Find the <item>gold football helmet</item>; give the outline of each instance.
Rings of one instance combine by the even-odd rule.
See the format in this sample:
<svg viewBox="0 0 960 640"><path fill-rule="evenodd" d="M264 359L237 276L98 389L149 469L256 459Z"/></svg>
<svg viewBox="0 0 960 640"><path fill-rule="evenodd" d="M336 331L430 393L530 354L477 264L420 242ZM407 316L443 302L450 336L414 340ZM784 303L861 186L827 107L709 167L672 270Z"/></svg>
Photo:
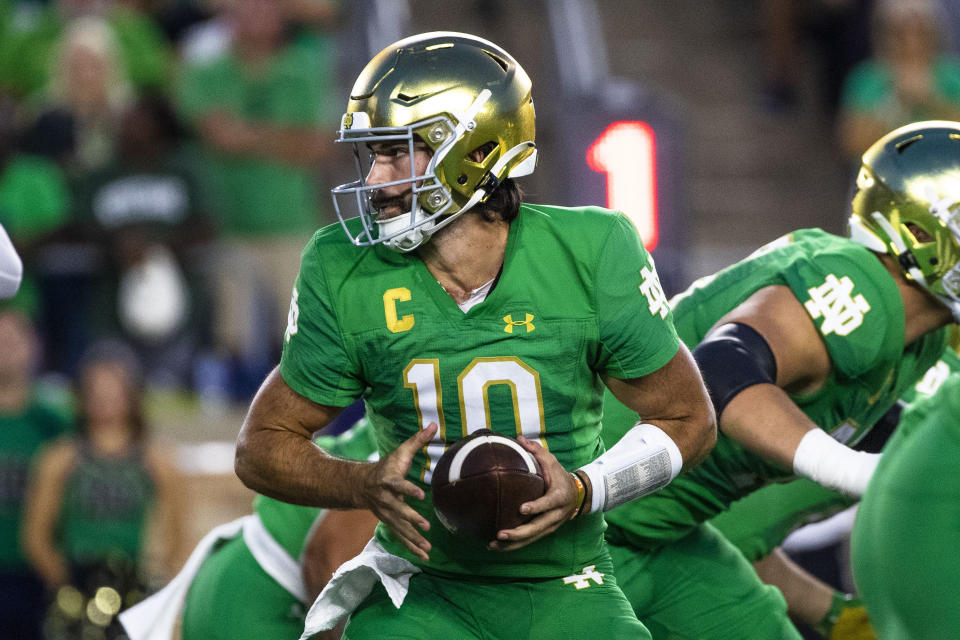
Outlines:
<svg viewBox="0 0 960 640"><path fill-rule="evenodd" d="M872 145L863 156L849 224L849 237L871 249L897 258L907 277L925 288L950 308L956 320L960 323L960 123L945 121L925 121L903 126L891 132Z"/></svg>
<svg viewBox="0 0 960 640"><path fill-rule="evenodd" d="M359 179L332 189L335 211L353 244L364 246L382 243L396 251L411 251L474 205L484 202L503 180L531 174L536 165L535 118L530 79L522 68L505 50L490 42L465 33L435 32L408 37L387 47L367 64L353 87L336 141L353 144ZM385 142L407 143L411 165L410 177L385 184L368 186L364 181L369 168L369 145ZM380 220L368 201L377 188L409 183L412 195L410 211L389 219ZM432 153L426 170L418 176L413 164L414 141L425 143ZM361 226L352 232L345 220L359 216Z"/></svg>

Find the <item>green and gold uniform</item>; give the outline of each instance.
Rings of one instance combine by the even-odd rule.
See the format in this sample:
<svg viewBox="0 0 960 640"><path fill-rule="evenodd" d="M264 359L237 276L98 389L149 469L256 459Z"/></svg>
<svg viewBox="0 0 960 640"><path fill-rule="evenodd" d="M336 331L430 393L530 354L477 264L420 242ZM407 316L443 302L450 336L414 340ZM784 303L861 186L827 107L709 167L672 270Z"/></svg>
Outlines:
<svg viewBox="0 0 960 640"><path fill-rule="evenodd" d="M843 443L853 445L860 441L874 423L940 358L946 343L944 330L925 335L904 348L904 308L895 281L877 257L858 243L814 229L796 231L766 246L744 260L699 281L672 301L679 336L693 349L719 319L759 289L769 286L787 286L802 304L819 331L834 366L824 386L813 394L790 397L812 421ZM794 479L792 470L767 461L720 432L716 447L702 464L682 474L661 491L607 513L609 540L619 582L638 615L659 638L743 638L747 629L751 638L799 638L787 619L785 604L776 588L763 585L744 556L707 521L735 501L768 484ZM636 417L609 396L605 405L604 440L614 442L633 425Z"/></svg>
<svg viewBox="0 0 960 640"><path fill-rule="evenodd" d="M786 483L774 483L749 494L731 504L729 509L718 514L709 521L752 562L759 560L773 551L795 529L805 524L825 519L854 504L856 499L826 488L806 478L799 478ZM953 349L947 349L943 355L901 399L909 404L933 394L952 372L960 372L960 358Z"/></svg>
<svg viewBox="0 0 960 640"><path fill-rule="evenodd" d="M885 640L912 640L922 638L960 638L960 609L957 605L957 594L960 590L960 565L955 554L957 540L960 535L960 481L955 471L960 457L960 374L953 374L933 396L920 400L905 413L861 500L851 538L851 557L855 582L879 637Z"/></svg>
<svg viewBox="0 0 960 640"><path fill-rule="evenodd" d="M255 558L242 534L223 541L203 563L192 582L185 601L181 632L183 640L226 638L233 640L263 640L269 638L297 638L302 633L307 605L268 574ZM303 550L312 532L327 512L323 509L293 505L258 495L254 500L254 511L268 533L298 565L302 562ZM362 420L349 430L336 437L323 436L316 439L317 444L334 455L366 461L377 450L368 421Z"/></svg>
<svg viewBox="0 0 960 640"><path fill-rule="evenodd" d="M295 289L280 370L287 385L314 402L343 407L362 395L384 456L431 422L440 426L436 440L415 456L408 476L426 491L425 500L408 500L432 525L426 534L432 545L429 563L421 562L381 524L375 537L389 552L409 560L424 571L411 579L409 596L397 611L379 588L352 614L348 637L379 637L382 615L390 617L391 632L404 637L441 637L446 631L471 638L471 630L484 629L484 637L495 637L498 629L512 638L532 619L531 637L554 637L559 630L645 635L611 576L602 533L604 525L601 513L579 518L526 547L503 554L454 537L437 521L430 503L430 472L446 447L466 434L486 427L510 437L521 434L546 446L567 470L578 468L600 455L601 375L623 378L641 377L665 365L680 348L652 262L630 221L620 214L597 208L570 209L524 204L510 227L501 275L488 298L464 313L436 281L419 258L377 246L366 250L352 246L338 226L319 231L304 253ZM478 606L478 592L511 600L508 608ZM563 582L565 576L606 574L584 581ZM511 609L521 627L504 624L504 614ZM437 607L439 593L452 605L449 609ZM421 616L430 611L429 630Z"/></svg>

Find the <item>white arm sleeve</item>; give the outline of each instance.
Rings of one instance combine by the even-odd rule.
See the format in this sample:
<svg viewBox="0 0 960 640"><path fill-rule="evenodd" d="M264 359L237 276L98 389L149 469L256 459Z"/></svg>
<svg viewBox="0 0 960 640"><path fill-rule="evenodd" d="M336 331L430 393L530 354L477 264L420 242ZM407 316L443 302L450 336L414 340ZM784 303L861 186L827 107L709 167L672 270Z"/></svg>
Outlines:
<svg viewBox="0 0 960 640"><path fill-rule="evenodd" d="M838 442L821 429L817 428L809 431L805 434L798 446L793 458L793 469L795 473L811 479L825 487L840 491L854 497L859 497L863 494L880 458L880 454L868 453L854 450Z"/></svg>
<svg viewBox="0 0 960 640"><path fill-rule="evenodd" d="M17 292L22 278L22 262L4 228L0 224L0 299L10 298Z"/></svg>
<svg viewBox="0 0 960 640"><path fill-rule="evenodd" d="M590 512L605 511L655 491L666 485L680 472L683 462L681 453L672 438L659 428L650 424L638 423L607 451L590 463L580 468L590 479L592 494Z"/></svg>

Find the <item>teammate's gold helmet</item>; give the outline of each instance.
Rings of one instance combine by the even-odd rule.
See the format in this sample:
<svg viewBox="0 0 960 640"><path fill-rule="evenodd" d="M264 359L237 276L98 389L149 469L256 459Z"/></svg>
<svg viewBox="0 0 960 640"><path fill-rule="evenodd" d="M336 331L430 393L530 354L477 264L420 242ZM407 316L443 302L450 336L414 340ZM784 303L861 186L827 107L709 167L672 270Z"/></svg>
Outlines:
<svg viewBox="0 0 960 640"><path fill-rule="evenodd" d="M871 249L897 258L907 277L927 289L950 308L956 320L960 323L960 123L945 121L926 121L903 126L886 135L870 147L863 156L849 224L850 237Z"/></svg>
<svg viewBox="0 0 960 640"><path fill-rule="evenodd" d="M382 244L398 251L410 251L424 242L430 235L476 204L485 201L503 180L531 174L536 164L535 121L530 78L512 56L493 43L471 35L451 32L435 32L408 37L387 47L367 64L353 87L336 141L353 143L359 179L332 189L336 214L354 245ZM388 185L366 185L370 144L392 141L407 143L411 160L411 176L388 184L409 184L413 194L410 212L387 220L378 220L368 201L372 190ZM413 164L415 138L433 150L430 162L423 174L417 176ZM345 220L360 215L360 231L350 231ZM471 152L481 149L487 153L480 162L471 159Z"/></svg>

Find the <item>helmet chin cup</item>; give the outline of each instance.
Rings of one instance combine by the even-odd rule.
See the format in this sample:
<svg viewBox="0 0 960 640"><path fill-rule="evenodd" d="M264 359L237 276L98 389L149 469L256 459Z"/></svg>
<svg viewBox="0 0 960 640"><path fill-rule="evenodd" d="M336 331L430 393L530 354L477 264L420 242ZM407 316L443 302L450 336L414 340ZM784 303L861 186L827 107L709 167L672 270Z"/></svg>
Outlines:
<svg viewBox="0 0 960 640"><path fill-rule="evenodd" d="M417 211L405 213L383 221L376 221L379 228L379 237L385 238L382 242L385 246L395 251L406 253L414 250L429 238L429 234L425 232L424 224L417 225L416 219L419 207ZM409 222L410 218L414 218L414 222Z"/></svg>

